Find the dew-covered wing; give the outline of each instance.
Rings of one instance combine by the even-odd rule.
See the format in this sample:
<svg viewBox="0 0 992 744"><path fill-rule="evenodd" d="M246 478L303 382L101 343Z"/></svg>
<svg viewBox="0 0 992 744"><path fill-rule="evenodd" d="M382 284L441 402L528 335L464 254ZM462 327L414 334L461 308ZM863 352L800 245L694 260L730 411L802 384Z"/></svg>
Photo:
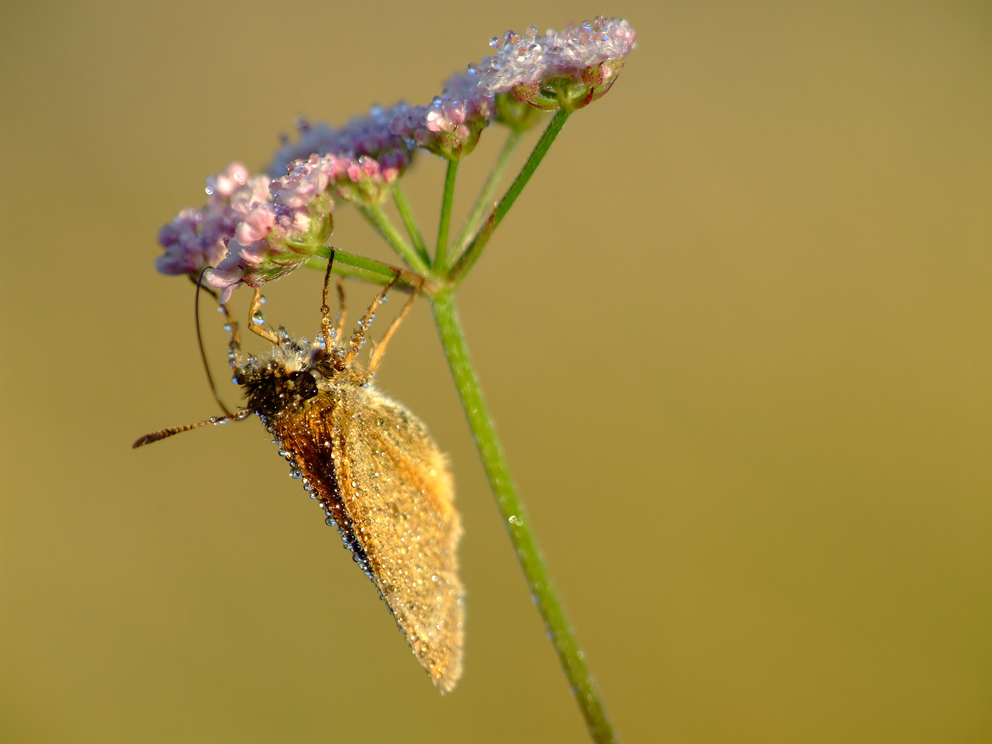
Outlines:
<svg viewBox="0 0 992 744"><path fill-rule="evenodd" d="M338 502L331 507L341 532L387 602L416 655L441 691L451 691L461 674L464 612L463 589L457 575L457 545L461 532L460 520L453 506L453 491L445 460L420 420L373 388L345 384L333 387L307 402L308 442L296 442L292 432L281 433L284 448L294 451L318 448L328 441L332 450L334 483L330 483L329 472L312 472L304 457L296 459L311 487L322 481L324 490L335 487Z"/></svg>

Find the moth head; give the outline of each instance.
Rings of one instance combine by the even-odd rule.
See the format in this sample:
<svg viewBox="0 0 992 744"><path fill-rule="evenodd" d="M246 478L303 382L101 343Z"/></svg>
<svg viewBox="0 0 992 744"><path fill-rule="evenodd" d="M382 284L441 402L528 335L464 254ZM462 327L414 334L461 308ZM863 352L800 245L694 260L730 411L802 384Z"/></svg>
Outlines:
<svg viewBox="0 0 992 744"><path fill-rule="evenodd" d="M267 418L280 413L297 411L307 401L319 393L318 381L323 375L320 370L327 367L328 352L322 343L311 344L305 340L295 340L282 330L277 344L266 354L252 358L236 372L235 379L243 387L248 409Z"/></svg>

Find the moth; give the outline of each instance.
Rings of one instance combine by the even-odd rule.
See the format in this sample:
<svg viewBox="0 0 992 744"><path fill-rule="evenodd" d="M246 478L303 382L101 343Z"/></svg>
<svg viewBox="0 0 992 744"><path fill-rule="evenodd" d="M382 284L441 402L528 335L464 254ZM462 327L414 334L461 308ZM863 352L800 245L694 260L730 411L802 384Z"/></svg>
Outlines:
<svg viewBox="0 0 992 744"><path fill-rule="evenodd" d="M461 674L464 625L464 590L458 576L457 546L463 530L453 505L454 493L446 459L419 418L375 388L371 381L389 340L417 298L416 289L378 344L374 344L364 367L356 360L375 312L400 274L377 294L347 342L343 338L345 311L343 283L336 285L340 310L333 328L327 302L332 255L324 281L320 331L315 342L294 338L281 328L277 334L253 322L250 328L273 345L265 355L243 356L236 323L222 304L231 331L230 356L235 382L241 386L247 403L242 411L144 435L132 445L136 448L203 425L258 416L309 493L324 511L327 524L335 526L358 564L375 585L421 664L442 694L453 689ZM262 300L257 289L249 315L255 319Z"/></svg>

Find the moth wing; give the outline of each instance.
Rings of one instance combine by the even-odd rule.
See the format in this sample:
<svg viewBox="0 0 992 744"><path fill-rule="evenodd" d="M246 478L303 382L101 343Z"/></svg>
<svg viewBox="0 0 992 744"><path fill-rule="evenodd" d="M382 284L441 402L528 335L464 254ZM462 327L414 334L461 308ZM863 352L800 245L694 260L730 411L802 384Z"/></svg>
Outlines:
<svg viewBox="0 0 992 744"><path fill-rule="evenodd" d="M332 410L336 474L342 507L349 518L355 541L364 553L368 571L422 665L442 692L452 690L461 673L464 614L464 591L457 574L457 544L461 535L460 519L453 506L453 489L445 458L421 422L407 410L372 387L341 387Z"/></svg>

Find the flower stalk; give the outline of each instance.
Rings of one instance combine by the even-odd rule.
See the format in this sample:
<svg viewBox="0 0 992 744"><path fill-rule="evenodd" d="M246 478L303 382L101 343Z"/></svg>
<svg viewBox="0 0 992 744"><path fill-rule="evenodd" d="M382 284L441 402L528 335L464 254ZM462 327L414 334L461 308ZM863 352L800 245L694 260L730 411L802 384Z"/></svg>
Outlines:
<svg viewBox="0 0 992 744"><path fill-rule="evenodd" d="M473 366L458 318L451 289L446 289L435 294L431 299L434 318L448 363L499 510L525 577L566 676L594 741L598 744L615 743L617 739L605 711L597 688L565 613L561 600L554 586L519 496Z"/></svg>

